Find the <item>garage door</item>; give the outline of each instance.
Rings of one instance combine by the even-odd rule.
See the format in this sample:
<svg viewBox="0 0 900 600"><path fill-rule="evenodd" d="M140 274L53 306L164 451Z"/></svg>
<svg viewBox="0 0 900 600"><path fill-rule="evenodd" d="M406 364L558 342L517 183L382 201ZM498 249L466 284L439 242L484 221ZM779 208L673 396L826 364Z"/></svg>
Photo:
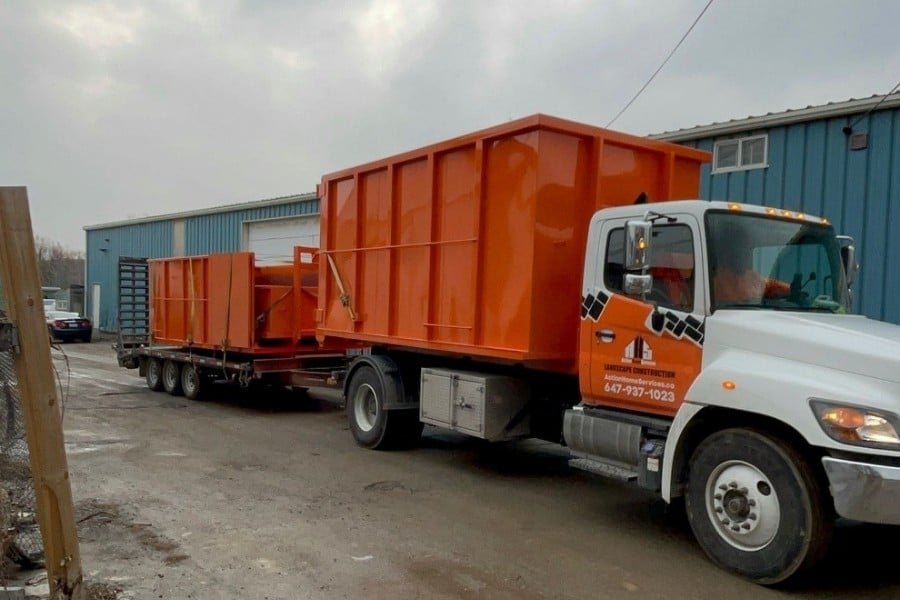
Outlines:
<svg viewBox="0 0 900 600"><path fill-rule="evenodd" d="M244 226L245 249L254 252L258 263L266 263L291 262L293 255L293 247L298 245L305 246L319 247L319 215L310 215L309 216L285 218L246 222Z"/></svg>

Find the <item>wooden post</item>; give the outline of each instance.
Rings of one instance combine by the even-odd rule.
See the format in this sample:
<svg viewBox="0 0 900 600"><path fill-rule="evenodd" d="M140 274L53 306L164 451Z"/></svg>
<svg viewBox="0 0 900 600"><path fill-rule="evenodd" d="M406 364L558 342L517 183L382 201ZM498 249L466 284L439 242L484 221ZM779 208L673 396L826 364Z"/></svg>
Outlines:
<svg viewBox="0 0 900 600"><path fill-rule="evenodd" d="M0 187L0 275L6 295L9 319L17 328L19 350L13 354L26 431L37 506L37 516L43 540L46 566L52 599L84 600L85 596L72 495L65 451L60 406L51 364L49 339L43 311L42 294L26 189L22 187Z"/></svg>

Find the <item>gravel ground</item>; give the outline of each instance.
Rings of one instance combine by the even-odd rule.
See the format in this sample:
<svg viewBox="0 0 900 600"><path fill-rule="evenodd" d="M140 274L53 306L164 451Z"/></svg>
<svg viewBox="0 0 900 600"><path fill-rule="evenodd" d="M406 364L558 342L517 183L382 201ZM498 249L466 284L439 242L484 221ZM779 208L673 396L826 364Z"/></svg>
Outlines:
<svg viewBox="0 0 900 600"><path fill-rule="evenodd" d="M419 448L402 452L364 451L354 443L337 398L306 404L295 397L272 399L222 388L205 403L148 391L136 372L119 369L108 343L64 344L71 370L61 377L67 388L64 423L85 575L93 598L177 599L424 598L574 599L591 598L900 598L900 574L891 555L880 550L899 533L896 527L841 526L825 569L805 588L788 592L759 588L713 567L696 544L683 516L646 493L569 469L565 452L555 445L529 441L494 446L428 427Z"/></svg>

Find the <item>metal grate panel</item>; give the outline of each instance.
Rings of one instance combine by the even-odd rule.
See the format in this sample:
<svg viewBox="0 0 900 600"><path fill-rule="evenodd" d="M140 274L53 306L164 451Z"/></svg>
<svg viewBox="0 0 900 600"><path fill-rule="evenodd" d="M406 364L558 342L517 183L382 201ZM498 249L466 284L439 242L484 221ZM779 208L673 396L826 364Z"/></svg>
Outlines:
<svg viewBox="0 0 900 600"><path fill-rule="evenodd" d="M118 334L119 348L127 348L139 346L149 342L149 271L147 258L120 257L118 265Z"/></svg>

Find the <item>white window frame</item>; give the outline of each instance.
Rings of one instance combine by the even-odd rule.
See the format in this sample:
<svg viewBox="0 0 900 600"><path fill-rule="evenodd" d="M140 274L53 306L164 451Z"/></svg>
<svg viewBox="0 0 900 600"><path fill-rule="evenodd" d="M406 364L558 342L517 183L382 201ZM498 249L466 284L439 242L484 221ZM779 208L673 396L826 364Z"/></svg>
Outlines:
<svg viewBox="0 0 900 600"><path fill-rule="evenodd" d="M768 167L768 134L756 134L758 135L747 136L739 138L732 138L720 140L715 142L713 150L713 163L712 174L724 173L764 168ZM741 164L744 144L761 139L763 140L763 156L761 162L747 164L745 165ZM719 149L721 145L734 143L737 142L737 166L718 167Z"/></svg>

